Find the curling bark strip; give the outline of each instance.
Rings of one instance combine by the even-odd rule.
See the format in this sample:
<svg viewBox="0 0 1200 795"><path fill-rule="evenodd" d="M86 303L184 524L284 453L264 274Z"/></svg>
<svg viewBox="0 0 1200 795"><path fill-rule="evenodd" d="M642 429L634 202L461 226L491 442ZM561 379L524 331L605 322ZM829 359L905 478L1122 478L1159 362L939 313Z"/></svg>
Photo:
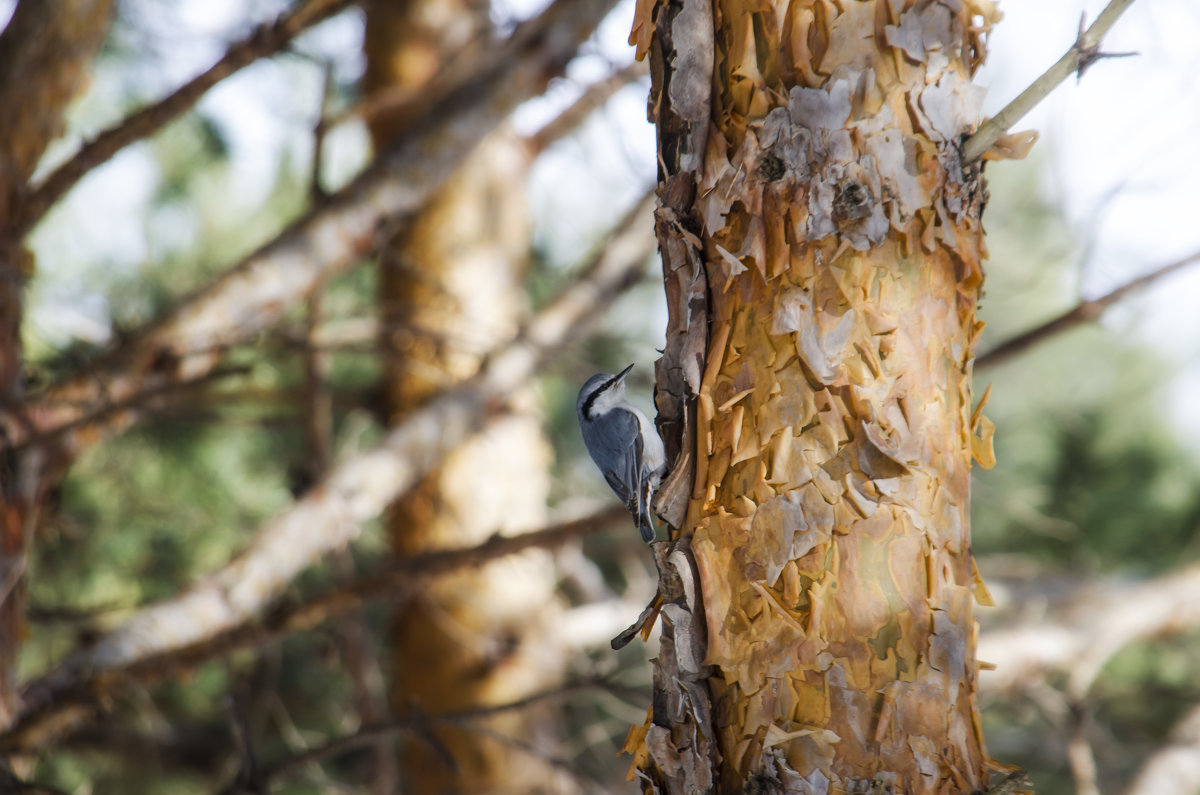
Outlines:
<svg viewBox="0 0 1200 795"><path fill-rule="evenodd" d="M627 742L646 791L741 791L754 782L767 791L957 793L986 788L985 756L976 703L974 592L984 598L971 558L968 505L971 456L990 461L990 434L975 437L970 392L985 244L980 221L984 192L978 164L962 165L958 143L976 127L981 93L970 80L983 58L982 35L997 15L987 0L938 3L842 0L642 0L630 40L651 62L650 117L658 126L661 169L657 223L670 315L666 352L658 366L660 426L678 461L657 505L680 533L670 577L695 575L695 594L664 595L664 651L657 660L655 708ZM703 671L691 660L699 643Z"/></svg>

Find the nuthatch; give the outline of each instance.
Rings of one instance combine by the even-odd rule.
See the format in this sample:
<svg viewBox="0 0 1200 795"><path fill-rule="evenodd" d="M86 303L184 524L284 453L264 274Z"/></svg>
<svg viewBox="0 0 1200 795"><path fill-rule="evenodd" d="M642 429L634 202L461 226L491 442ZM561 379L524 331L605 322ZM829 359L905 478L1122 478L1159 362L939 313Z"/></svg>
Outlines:
<svg viewBox="0 0 1200 795"><path fill-rule="evenodd" d="M591 457L601 471L609 485L633 516L645 542L654 540L654 528L651 518L650 500L665 471L665 454L663 444L654 426L645 414L626 400L624 380L632 368L632 364L616 375L601 373L593 376L582 386L577 399L577 413L585 445Z"/></svg>

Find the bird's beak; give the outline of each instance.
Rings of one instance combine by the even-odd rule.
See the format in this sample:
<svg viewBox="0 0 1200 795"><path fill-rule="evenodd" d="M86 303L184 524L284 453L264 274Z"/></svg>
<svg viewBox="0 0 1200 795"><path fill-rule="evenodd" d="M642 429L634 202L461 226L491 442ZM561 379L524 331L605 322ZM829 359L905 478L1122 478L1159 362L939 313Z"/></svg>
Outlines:
<svg viewBox="0 0 1200 795"><path fill-rule="evenodd" d="M616 375L615 381L618 383L622 382L628 374L633 368L635 364L631 364Z"/></svg>

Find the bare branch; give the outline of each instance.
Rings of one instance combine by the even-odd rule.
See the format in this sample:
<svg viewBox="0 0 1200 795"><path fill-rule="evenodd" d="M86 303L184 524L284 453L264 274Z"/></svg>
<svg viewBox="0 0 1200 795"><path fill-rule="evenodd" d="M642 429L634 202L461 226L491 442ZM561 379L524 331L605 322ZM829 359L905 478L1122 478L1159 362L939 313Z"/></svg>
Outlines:
<svg viewBox="0 0 1200 795"><path fill-rule="evenodd" d="M282 760L261 771L259 779L264 785L292 775L307 765L336 757L384 738L400 733L419 733L427 725L449 724L469 728L471 723L485 717L525 709L536 704L606 687L603 681L590 679L568 683L505 703L477 707L434 715L415 714L364 725L356 731ZM510 743L542 758L535 748L525 743ZM236 784L226 789L225 794L243 791ZM497 737L501 742L508 742L509 738Z"/></svg>
<svg viewBox="0 0 1200 795"><path fill-rule="evenodd" d="M352 0L311 0L273 22L261 24L247 37L231 46L216 64L160 101L138 111L95 137L66 162L49 174L24 198L14 225L16 234L22 236L31 229L58 200L73 188L82 177L125 147L151 135L192 108L210 88L236 72L262 58L274 55L306 29L338 13L350 5Z"/></svg>
<svg viewBox="0 0 1200 795"><path fill-rule="evenodd" d="M305 569L356 538L362 526L438 464L444 455L485 425L489 417L501 410L507 397L559 349L595 320L615 297L636 281L653 246L652 229L653 194L648 194L624 219L621 229L579 278L536 315L509 346L491 355L480 375L430 401L389 432L378 446L340 464L301 499L259 530L250 544L237 558L176 598L140 610L120 626L99 638L94 646L72 655L55 671L25 691L26 715L53 706L58 694L111 680L120 671L130 672L153 658L160 667L164 655L203 647L210 638L247 623Z"/></svg>
<svg viewBox="0 0 1200 795"><path fill-rule="evenodd" d="M83 447L126 428L141 416L136 410L112 414L106 407L168 383L193 380L212 369L229 346L245 341L271 325L321 281L348 269L374 247L378 226L386 220L413 212L433 194L472 148L521 102L541 91L551 76L558 73L616 0L558 0L537 18L521 25L498 54L486 60L486 70L427 109L416 129L364 174L198 294L180 304L164 318L127 340L117 351L88 370L56 384L11 409L8 444L22 445L30 436L57 437L60 456L69 460Z"/></svg>
<svg viewBox="0 0 1200 795"><path fill-rule="evenodd" d="M1200 626L1200 566L1192 566L1164 576L1140 582L1091 582L1071 588L1066 596L1054 600L1050 609L1014 626L983 631L977 656L995 666L995 670L981 670L980 681L984 693L1016 688L1050 672L1069 672L1067 695L1071 703L1083 703L1094 680L1112 656L1132 643Z"/></svg>
<svg viewBox="0 0 1200 795"><path fill-rule="evenodd" d="M5 164L0 179L0 215L11 243L17 240L7 221L20 211L21 192L49 143L59 137L65 125L64 109L87 80L93 60L107 34L114 4L113 0L69 0L63 3L20 3L0 38L0 105L5 111L5 129L0 141L0 163Z"/></svg>
<svg viewBox="0 0 1200 795"><path fill-rule="evenodd" d="M961 159L964 164L971 163L985 154L1005 133L1073 72L1080 75L1098 59L1128 54L1107 54L1099 51L1100 42L1121 14L1132 4L1134 0L1111 0L1087 31L1080 30L1076 40L1060 59L996 115L984 122L974 134L967 139L963 146Z"/></svg>
<svg viewBox="0 0 1200 795"><path fill-rule="evenodd" d="M1091 722L1088 707L1082 703L1072 703L1068 711L1068 731L1067 752L1068 762L1075 785L1076 795L1100 795L1098 784L1098 771L1094 753L1086 732Z"/></svg>
<svg viewBox="0 0 1200 795"><path fill-rule="evenodd" d="M344 585L333 587L298 603L278 605L257 620L247 615L243 622L190 643L145 650L143 654L131 654L121 661L97 658L98 645L75 651L62 666L25 687L24 711L17 723L0 737L0 750L31 750L52 740L54 736L79 722L133 685L143 686L168 678L240 649L258 647L287 634L307 630L373 602L398 597L427 580L534 548L548 549L597 532L629 518L623 506L615 506L598 513L521 535L492 537L475 547L431 552L391 564L386 569Z"/></svg>
<svg viewBox="0 0 1200 795"><path fill-rule="evenodd" d="M621 89L632 82L648 75L648 65L642 61L634 61L606 78L588 86L577 100L553 119L526 139L526 145L531 157L536 157L550 146L573 132L595 111L602 106Z"/></svg>
<svg viewBox="0 0 1200 795"><path fill-rule="evenodd" d="M1083 301L1070 310L1046 322L1004 342L977 357L975 364L976 369L995 366L1062 332L1094 320L1108 307L1135 291L1143 288L1190 265L1200 261L1200 250L1128 282L1097 298Z"/></svg>

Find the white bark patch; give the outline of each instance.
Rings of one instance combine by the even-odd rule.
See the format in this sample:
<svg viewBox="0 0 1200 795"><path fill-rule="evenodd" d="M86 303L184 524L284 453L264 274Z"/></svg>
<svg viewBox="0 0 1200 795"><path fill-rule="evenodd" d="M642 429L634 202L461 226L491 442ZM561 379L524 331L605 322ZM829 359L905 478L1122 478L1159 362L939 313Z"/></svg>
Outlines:
<svg viewBox="0 0 1200 795"><path fill-rule="evenodd" d="M940 770L938 750L928 737L915 735L908 738L908 744L913 753L918 769L922 776L936 779Z"/></svg>
<svg viewBox="0 0 1200 795"><path fill-rule="evenodd" d="M760 125L752 125L751 129L756 131L756 135L759 146L762 150L771 152L783 162L786 174L801 180L806 178L809 172L807 156L808 150L807 140L802 140L795 133L791 114L787 108L775 107L763 120Z"/></svg>
<svg viewBox="0 0 1200 795"><path fill-rule="evenodd" d="M950 141L955 140L965 132L975 127L986 90L969 83L956 73L946 70L936 84L925 87L919 98L920 109L928 123L921 126L934 140Z"/></svg>
<svg viewBox="0 0 1200 795"><path fill-rule="evenodd" d="M957 39L954 29L954 20L949 9L941 5L932 3L919 10L913 9L903 15L899 26L889 25L885 27L885 41L891 46L901 48L909 58L918 63L926 61L927 51L943 49Z"/></svg>
<svg viewBox="0 0 1200 795"><path fill-rule="evenodd" d="M791 89L789 96L789 111L793 122L814 132L825 130L842 130L851 112L849 81L839 80L833 84L829 90L795 87Z"/></svg>
<svg viewBox="0 0 1200 795"><path fill-rule="evenodd" d="M909 220L918 209L929 206L932 198L917 178L915 160L909 156L904 147L904 137L898 130L889 129L870 136L865 140L865 149L874 159L879 176L891 201L891 223L899 231L905 229Z"/></svg>
<svg viewBox="0 0 1200 795"><path fill-rule="evenodd" d="M854 328L856 316L855 310L849 310L839 317L814 308L810 296L801 289L793 288L783 293L777 300L777 305L773 313L771 334L795 333L797 353L819 379L825 384L831 384L838 377L838 367L846 355L851 332Z"/></svg>
<svg viewBox="0 0 1200 795"><path fill-rule="evenodd" d="M888 45L902 49L909 58L915 62L923 62L925 58L925 49L922 31L921 21L918 14L912 12L903 15L900 26L891 25L885 26L885 40Z"/></svg>

